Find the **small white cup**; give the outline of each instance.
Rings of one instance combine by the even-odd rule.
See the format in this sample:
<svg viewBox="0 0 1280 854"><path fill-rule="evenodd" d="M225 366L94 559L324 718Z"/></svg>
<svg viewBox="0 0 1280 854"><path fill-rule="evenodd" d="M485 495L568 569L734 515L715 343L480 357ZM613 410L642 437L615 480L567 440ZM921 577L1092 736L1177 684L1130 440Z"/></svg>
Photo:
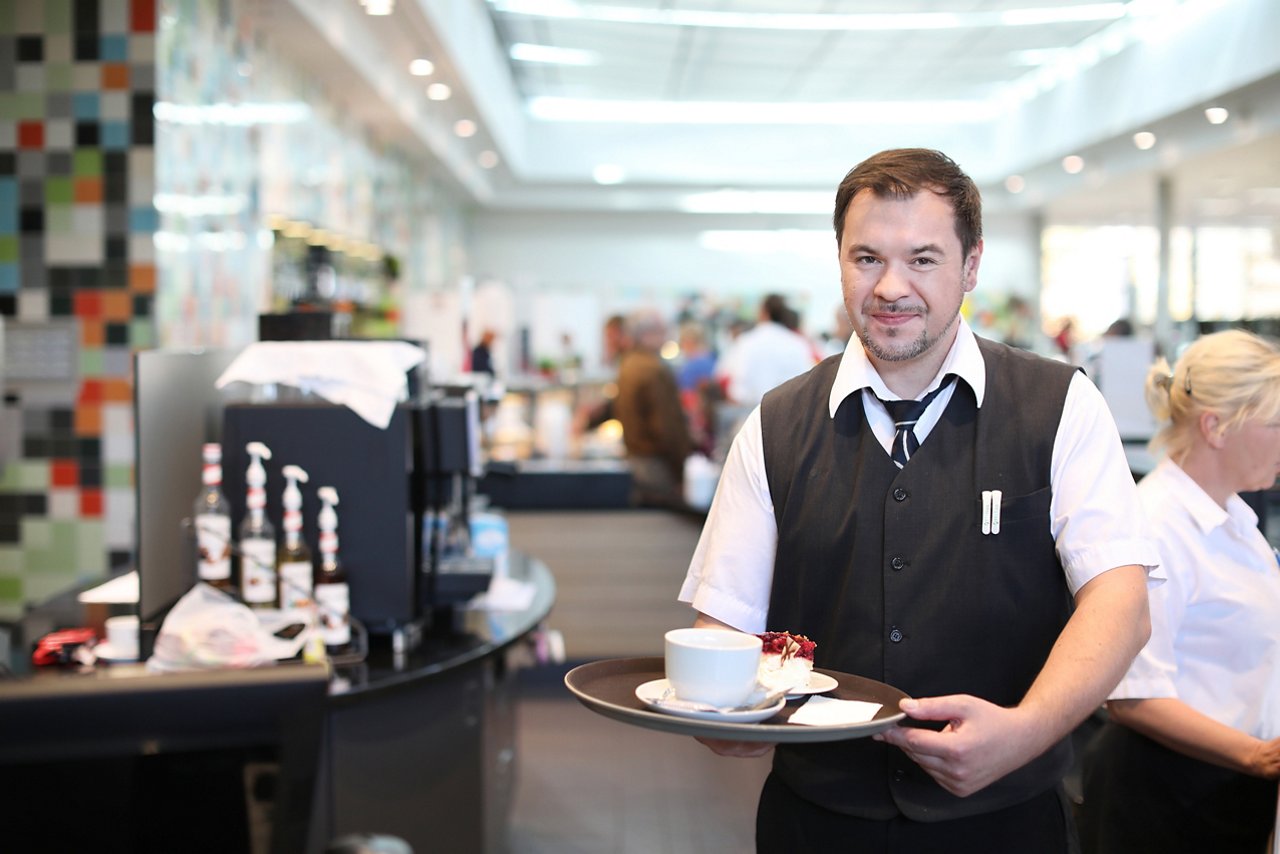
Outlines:
<svg viewBox="0 0 1280 854"><path fill-rule="evenodd" d="M721 629L684 628L668 631L665 635L665 672L677 698L722 707L730 707L744 703L755 690L762 646L762 640L753 634Z"/></svg>
<svg viewBox="0 0 1280 854"><path fill-rule="evenodd" d="M105 622L106 640L113 657L123 660L137 660L139 653L139 618L135 615L122 615L108 618Z"/></svg>

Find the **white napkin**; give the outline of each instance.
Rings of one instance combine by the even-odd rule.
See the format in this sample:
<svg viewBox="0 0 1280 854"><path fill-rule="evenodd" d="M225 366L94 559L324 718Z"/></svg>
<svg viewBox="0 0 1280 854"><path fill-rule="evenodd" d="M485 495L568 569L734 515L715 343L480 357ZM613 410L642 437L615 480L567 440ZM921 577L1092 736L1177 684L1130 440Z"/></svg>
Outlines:
<svg viewBox="0 0 1280 854"><path fill-rule="evenodd" d="M314 393L334 403L344 404L374 426L384 430L388 425L397 402L408 398L408 386L406 372L425 360L426 352L416 345L398 341L313 341L307 342L268 341L249 344L227 368L214 384L220 389L232 382L240 381L256 384L283 383Z"/></svg>
<svg viewBox="0 0 1280 854"><path fill-rule="evenodd" d="M822 696L813 696L789 717L788 723L815 726L835 726L862 723L872 720L881 708L881 704L851 700L843 700Z"/></svg>

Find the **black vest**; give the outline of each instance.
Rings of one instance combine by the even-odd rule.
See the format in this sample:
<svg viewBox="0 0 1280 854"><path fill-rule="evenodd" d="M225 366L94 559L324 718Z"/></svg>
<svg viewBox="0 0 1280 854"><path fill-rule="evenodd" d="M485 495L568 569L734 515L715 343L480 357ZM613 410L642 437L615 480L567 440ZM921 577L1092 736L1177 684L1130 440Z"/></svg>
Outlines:
<svg viewBox="0 0 1280 854"><path fill-rule="evenodd" d="M904 469L898 470L867 424L860 392L846 397L832 420L825 415L840 357L831 358L764 396L761 413L765 467L779 531L767 628L802 633L817 641L817 665L886 682L917 698L965 692L1004 706L1016 706L1034 681L1071 612L1072 600L1050 531L1050 465L1056 431L1074 368L979 338L986 369L986 396L980 411L969 384L959 381L942 417ZM866 739L819 744L780 746L775 753L774 771L800 795L831 810L878 820L902 814L914 820L933 821L984 813L1021 802L1057 784L1072 761L1068 740L967 799L949 794L896 747ZM981 534L982 490L1002 490L1000 534Z"/></svg>

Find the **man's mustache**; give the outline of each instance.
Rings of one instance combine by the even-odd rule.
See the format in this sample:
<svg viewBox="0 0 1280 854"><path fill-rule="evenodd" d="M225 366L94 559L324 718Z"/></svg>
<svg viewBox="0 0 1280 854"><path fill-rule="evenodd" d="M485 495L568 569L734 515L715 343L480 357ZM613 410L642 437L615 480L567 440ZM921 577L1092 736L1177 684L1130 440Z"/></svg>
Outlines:
<svg viewBox="0 0 1280 854"><path fill-rule="evenodd" d="M927 313L926 306L901 303L885 303L871 299L862 307L865 314L910 314L923 315Z"/></svg>

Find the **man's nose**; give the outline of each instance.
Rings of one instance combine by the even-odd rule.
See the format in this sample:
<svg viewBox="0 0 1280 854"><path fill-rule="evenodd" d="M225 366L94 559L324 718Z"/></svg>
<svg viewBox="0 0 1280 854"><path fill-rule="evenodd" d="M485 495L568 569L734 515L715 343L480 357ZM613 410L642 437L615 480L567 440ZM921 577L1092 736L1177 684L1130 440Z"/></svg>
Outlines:
<svg viewBox="0 0 1280 854"><path fill-rule="evenodd" d="M906 269L898 264L888 263L885 268L876 285L875 291L877 296L885 302L893 302L910 293L911 289L910 278Z"/></svg>

